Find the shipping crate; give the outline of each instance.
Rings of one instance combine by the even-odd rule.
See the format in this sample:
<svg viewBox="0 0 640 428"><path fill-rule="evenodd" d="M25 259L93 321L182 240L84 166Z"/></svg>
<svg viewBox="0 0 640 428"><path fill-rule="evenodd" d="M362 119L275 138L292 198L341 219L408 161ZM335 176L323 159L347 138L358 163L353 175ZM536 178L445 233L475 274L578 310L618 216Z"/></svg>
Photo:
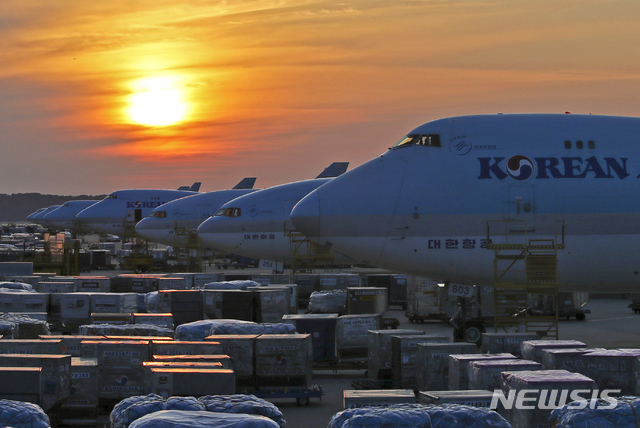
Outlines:
<svg viewBox="0 0 640 428"><path fill-rule="evenodd" d="M347 297L346 299L347 313L351 315L362 314L383 314L388 308L388 302L387 297L388 291L386 288L376 287L359 287L355 288L347 288Z"/></svg>
<svg viewBox="0 0 640 428"><path fill-rule="evenodd" d="M90 323L91 305L91 293L69 293L67 294L58 294L60 301L60 317L64 325L69 328L76 328L81 325Z"/></svg>
<svg viewBox="0 0 640 428"><path fill-rule="evenodd" d="M566 370L572 372L585 373L582 359L582 355L592 352L599 351L605 351L605 348L569 348L565 349L544 349L542 352L542 365L545 370Z"/></svg>
<svg viewBox="0 0 640 428"><path fill-rule="evenodd" d="M153 376L152 369L169 369L173 368L190 369L223 369L232 370L230 359L225 362L227 366L225 367L222 362L215 362L211 361L207 362L191 362L187 361L181 362L176 361L170 362L161 362L155 361L143 363L144 385L143 389L145 394L149 394L152 393L153 387Z"/></svg>
<svg viewBox="0 0 640 428"><path fill-rule="evenodd" d="M97 372L98 374L98 397L105 399L122 399L135 396L145 395L144 382L144 376L140 366L136 368L130 368L122 366L104 366L99 363Z"/></svg>
<svg viewBox="0 0 640 428"><path fill-rule="evenodd" d="M202 290L203 300L203 314L205 319L234 319L248 321L254 321L253 292L245 290Z"/></svg>
<svg viewBox="0 0 640 428"><path fill-rule="evenodd" d="M304 307L305 309L308 305L310 296L313 292L320 290L319 285L319 281L320 279L318 274L297 274L293 276L291 282L297 285L299 307Z"/></svg>
<svg viewBox="0 0 640 428"><path fill-rule="evenodd" d="M201 320L203 311L202 304L202 296L200 290L161 290L158 295L159 299L158 312L165 313L172 313L175 326L187 323Z"/></svg>
<svg viewBox="0 0 640 428"><path fill-rule="evenodd" d="M154 325L171 329L174 329L173 316L171 313L158 313L154 314L142 313L133 313L132 318L133 324Z"/></svg>
<svg viewBox="0 0 640 428"><path fill-rule="evenodd" d="M132 313L137 312L137 293L91 293L91 313Z"/></svg>
<svg viewBox="0 0 640 428"><path fill-rule="evenodd" d="M286 284L272 283L265 286L270 289L285 289L288 293L289 299L288 310L288 314L298 314L298 309L299 301L298 297L297 284Z"/></svg>
<svg viewBox="0 0 640 428"><path fill-rule="evenodd" d="M177 341L153 340L151 343L151 355L216 355L225 354L223 348L219 342L209 341L204 341L200 342L196 341Z"/></svg>
<svg viewBox="0 0 640 428"><path fill-rule="evenodd" d="M501 372L505 372L543 370L543 365L534 361L515 359L507 359L505 360L481 360L471 361L468 368L469 374L469 389L474 390L494 390L502 388Z"/></svg>
<svg viewBox="0 0 640 428"><path fill-rule="evenodd" d="M510 353L519 358L522 358L521 349L521 343L527 341L538 340L539 336L535 333L482 333L482 337L481 352L493 354L498 353Z"/></svg>
<svg viewBox="0 0 640 428"><path fill-rule="evenodd" d="M148 361L150 357L150 342L142 340L137 341L115 340L86 340L81 342L82 358L95 358L101 368L106 367L120 367L128 369L139 369L144 361Z"/></svg>
<svg viewBox="0 0 640 428"><path fill-rule="evenodd" d="M561 391L569 396L574 390L589 391L597 390L598 388L595 382L587 376L562 370L541 370L536 371L502 372L503 391L506 397L512 390L517 395L520 390L534 390L538 393L527 393L527 406L515 406L510 410L506 410L507 417L514 428L537 428L541 426L548 426L553 405L542 408L538 405L541 394L546 396L545 405L555 396L557 401ZM588 394L582 394L583 398L592 395ZM533 409L527 407L534 407Z"/></svg>
<svg viewBox="0 0 640 428"><path fill-rule="evenodd" d="M542 350L549 349L585 348L588 347L583 342L572 340L532 340L530 341L525 341L521 343L521 354L523 359L531 360L542 363Z"/></svg>
<svg viewBox="0 0 640 428"><path fill-rule="evenodd" d="M175 362L184 363L197 362L218 362L222 364L224 368L234 368L234 363L231 356L224 354L218 355L152 355L150 362L168 363Z"/></svg>
<svg viewBox="0 0 640 428"><path fill-rule="evenodd" d="M594 380L599 389L620 389L620 395L627 395L636 396L640 392L637 379L638 361L640 357L640 349L631 349L627 350L605 350L586 353L581 356L582 364L582 369L580 373Z"/></svg>
<svg viewBox="0 0 640 428"><path fill-rule="evenodd" d="M297 333L301 333L310 334L312 338L314 364L329 364L337 362L336 343L336 327L338 314L289 314L283 316L282 322L295 326Z"/></svg>
<svg viewBox="0 0 640 428"><path fill-rule="evenodd" d="M506 353L500 354L481 354L474 353L470 354L450 354L449 359L449 378L448 380L449 390L458 390L473 389L469 387L469 365L472 361L489 360L496 360L517 359L514 355ZM477 389L484 389L482 388L474 388Z"/></svg>
<svg viewBox="0 0 640 428"><path fill-rule="evenodd" d="M82 352L81 343L82 341L91 340L104 340L104 336L92 336L70 335L41 335L39 340L54 340L59 342L59 351L58 353L75 357L81 357Z"/></svg>
<svg viewBox="0 0 640 428"><path fill-rule="evenodd" d="M41 384L38 404L46 411L67 399L70 395L71 387L70 377L71 361L71 356L65 355L25 354L2 354L0 357L0 367L31 367L41 368L40 379Z"/></svg>
<svg viewBox="0 0 640 428"><path fill-rule="evenodd" d="M78 277L77 284L77 291L82 292L96 292L109 293L111 290L111 279L107 277L103 276L84 276Z"/></svg>
<svg viewBox="0 0 640 428"><path fill-rule="evenodd" d="M75 291L75 282L41 282L35 287L39 293L71 293ZM53 307L51 310L53 311Z"/></svg>
<svg viewBox="0 0 640 428"><path fill-rule="evenodd" d="M392 356L391 366L392 370L392 383L394 388L417 389L416 379L417 361L417 347L418 343L449 343L449 337L445 335L429 334L421 334L419 335L408 335L396 336L394 334L391 338Z"/></svg>
<svg viewBox="0 0 640 428"><path fill-rule="evenodd" d="M158 278L157 282L159 290L188 290L193 288L188 286L185 278L177 277L165 277L161 278Z"/></svg>
<svg viewBox="0 0 640 428"><path fill-rule="evenodd" d="M91 313L91 324L94 325L106 324L113 325L120 325L131 324L131 313Z"/></svg>
<svg viewBox="0 0 640 428"><path fill-rule="evenodd" d="M397 404L414 404L416 401L415 393L409 389L390 389L386 390L343 390L343 405L345 409L353 409L367 407L388 407Z"/></svg>
<svg viewBox="0 0 640 428"><path fill-rule="evenodd" d="M43 393L43 384L41 378L41 368L37 367L0 367L0 399L4 399L34 403L40 405L41 397Z"/></svg>
<svg viewBox="0 0 640 428"><path fill-rule="evenodd" d="M71 386L69 399L64 403L63 407L68 408L87 407L91 408L98 405L98 365L96 359L85 359L77 357L72 357L71 362L70 376Z"/></svg>
<svg viewBox="0 0 640 428"><path fill-rule="evenodd" d="M368 360L368 330L380 330L382 326L382 317L379 313L369 315L349 315L339 316L336 325L336 349L339 362L355 362Z"/></svg>
<svg viewBox="0 0 640 428"><path fill-rule="evenodd" d="M196 369L174 368L167 369L153 368L151 371L151 392L165 397L178 396L230 395L235 393L235 380L233 370L221 369Z"/></svg>
<svg viewBox="0 0 640 428"><path fill-rule="evenodd" d="M393 329L389 330L370 330L367 332L368 344L368 378L373 380L382 379L391 379L392 357L392 336L415 335L422 335L426 333L422 330L408 329Z"/></svg>
<svg viewBox="0 0 640 428"><path fill-rule="evenodd" d="M47 313L49 309L49 295L45 293L35 293L13 292L7 291L9 292L0 292L0 312L16 313L33 312L43 312Z"/></svg>
<svg viewBox="0 0 640 428"><path fill-rule="evenodd" d="M446 391L421 391L418 395L419 404L430 405L454 404L485 408L490 408L493 396L493 390L476 390Z"/></svg>
<svg viewBox="0 0 640 428"><path fill-rule="evenodd" d="M0 340L0 354L61 354L61 340L49 340L27 339L10 339L4 340Z"/></svg>
<svg viewBox="0 0 640 428"><path fill-rule="evenodd" d="M361 283L363 287L383 287L387 289L387 300L389 305L400 305L403 309L407 309L407 275L403 274L370 274L361 278Z"/></svg>
<svg viewBox="0 0 640 428"><path fill-rule="evenodd" d="M219 343L222 349L222 353L228 355L232 359L236 380L238 386L253 386L255 383L255 372L254 368L255 362L255 341L259 335L214 335L206 338L206 341L211 341Z"/></svg>
<svg viewBox="0 0 640 428"><path fill-rule="evenodd" d="M259 323L277 323L281 321L283 316L289 312L290 291L281 289L270 289L266 287L252 289L254 306L254 320Z"/></svg>
<svg viewBox="0 0 640 428"><path fill-rule="evenodd" d="M346 289L349 287L360 287L360 280L359 275L355 274L336 274L328 273L326 274L319 274L319 287L318 291L327 291L337 289Z"/></svg>
<svg viewBox="0 0 640 428"><path fill-rule="evenodd" d="M449 354L467 354L474 353L478 351L475 344L467 343L420 343L417 345L416 376L416 386L419 391L443 391L448 389L449 379Z"/></svg>
<svg viewBox="0 0 640 428"><path fill-rule="evenodd" d="M311 336L307 334L285 334L283 335L262 335L255 339L255 373L257 386L311 386L313 361L313 350Z"/></svg>

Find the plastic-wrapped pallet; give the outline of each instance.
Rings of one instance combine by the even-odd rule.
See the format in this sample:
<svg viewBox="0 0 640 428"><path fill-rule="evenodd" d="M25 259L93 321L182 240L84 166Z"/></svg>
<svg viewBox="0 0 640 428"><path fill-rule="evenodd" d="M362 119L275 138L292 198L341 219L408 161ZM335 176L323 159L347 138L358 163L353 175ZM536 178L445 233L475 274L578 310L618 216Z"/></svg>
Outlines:
<svg viewBox="0 0 640 428"><path fill-rule="evenodd" d="M259 324L241 323L231 323L212 326L209 332L209 335L250 335L273 334L296 334L295 326L287 323L263 323Z"/></svg>
<svg viewBox="0 0 640 428"><path fill-rule="evenodd" d="M5 339L14 339L18 338L19 331L18 330L18 326L14 323L4 320L0 320L0 335Z"/></svg>
<svg viewBox="0 0 640 428"><path fill-rule="evenodd" d="M21 339L38 339L40 335L51 335L48 325L46 321L35 319L26 315L16 314L3 314L0 318L1 321L14 324L16 326L13 335L14 338Z"/></svg>
<svg viewBox="0 0 640 428"><path fill-rule="evenodd" d="M533 340L529 341L525 341L521 343L521 354L523 359L536 361L537 362L542 363L542 351L546 349L555 349L578 348L587 348L586 344L582 342L574 340Z"/></svg>
<svg viewBox="0 0 640 428"><path fill-rule="evenodd" d="M129 426L132 428L205 428L209 427L224 428L278 428L278 425L270 419L260 416L237 414L219 414L206 412L166 410L145 416L136 421Z"/></svg>
<svg viewBox="0 0 640 428"><path fill-rule="evenodd" d="M581 428L585 427L604 428L637 428L640 423L639 419L640 411L640 398L632 396L625 396L623 397L618 397L614 400L594 399L578 402L569 403L552 411L550 421L552 426L559 428Z"/></svg>
<svg viewBox="0 0 640 428"><path fill-rule="evenodd" d="M150 292L145 294L144 301L144 305L147 313L157 313L159 308L159 293L156 291Z"/></svg>
<svg viewBox="0 0 640 428"><path fill-rule="evenodd" d="M526 406L535 408L525 408L514 405L512 409L507 408L506 413L514 428L536 428L542 425L547 426L552 409L558 405L564 395L569 398L574 390L587 391L598 390L596 383L591 379L579 373L572 373L565 370L540 370L536 371L502 372L503 390L505 397L512 395L517 396L522 390L536 390L536 395L528 393L527 398L528 403L544 403L544 406L530 404Z"/></svg>
<svg viewBox="0 0 640 428"><path fill-rule="evenodd" d="M14 282L0 281L0 288L8 290L17 291L35 292L32 285L25 283L18 282Z"/></svg>
<svg viewBox="0 0 640 428"><path fill-rule="evenodd" d="M238 280L234 281L230 281L212 282L206 284L201 288L208 290L246 290L250 287L258 287L261 285L258 282L249 280Z"/></svg>
<svg viewBox="0 0 640 428"><path fill-rule="evenodd" d="M24 402L0 399L0 426L4 427L21 428L49 428L50 424L49 419L45 412L37 405Z"/></svg>
<svg viewBox="0 0 640 428"><path fill-rule="evenodd" d="M233 395L226 395L204 396L198 399L206 405L206 410L210 412L225 413L237 413L262 416L269 418L278 424L280 428L287 426L282 413L274 404L253 395L237 394Z"/></svg>
<svg viewBox="0 0 640 428"><path fill-rule="evenodd" d="M126 428L135 421L149 414L167 410L178 410L185 411L194 410L215 413L240 414L262 416L270 419L276 423L275 427L284 428L286 424L280 411L275 405L252 395L239 394L235 395L224 395L204 396L199 398L189 397L171 397L167 399L154 394L144 396L131 397L123 400L116 405L111 413L110 418L112 428Z"/></svg>
<svg viewBox="0 0 640 428"><path fill-rule="evenodd" d="M229 323L242 323L255 324L249 321L234 320L230 319L226 320L219 320L201 320L183 324L178 326L175 331L175 336L176 340L202 341L211 334L210 332L213 326Z"/></svg>
<svg viewBox="0 0 640 428"><path fill-rule="evenodd" d="M174 336L174 330L155 325L135 324L122 325L102 324L96 324L94 325L83 325L79 327L79 334L86 336L129 336L152 337L168 337L170 338Z"/></svg>
<svg viewBox="0 0 640 428"><path fill-rule="evenodd" d="M346 313L347 291L346 289L336 289L338 290L318 291L311 292L308 309L311 313L337 313L342 314Z"/></svg>
<svg viewBox="0 0 640 428"><path fill-rule="evenodd" d="M437 428L482 428L486 427L499 428L510 428L509 423L495 412L482 408L453 404L446 404L437 406L402 404L384 408L369 408L349 409L334 415L329 424L328 428L348 428L391 427L397 428L412 427Z"/></svg>

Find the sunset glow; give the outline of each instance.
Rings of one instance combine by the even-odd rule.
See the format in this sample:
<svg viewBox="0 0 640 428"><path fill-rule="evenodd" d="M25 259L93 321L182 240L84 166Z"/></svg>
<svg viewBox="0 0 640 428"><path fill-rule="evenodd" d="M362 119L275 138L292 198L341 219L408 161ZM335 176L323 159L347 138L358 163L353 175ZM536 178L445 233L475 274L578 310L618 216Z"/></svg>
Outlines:
<svg viewBox="0 0 640 428"><path fill-rule="evenodd" d="M129 97L128 116L133 123L149 126L167 126L176 124L184 120L187 112L187 107L182 93L166 79L145 79L136 83L137 90Z"/></svg>
<svg viewBox="0 0 640 428"><path fill-rule="evenodd" d="M299 0L177 3L172 0L137 1L113 0L46 2L35 0L1 0L2 37L0 43L0 144L5 162L0 172L0 193L33 192L64 194L101 194L132 187L173 188L199 180L205 192L234 186L243 176L256 176L258 188L314 177L333 161L345 161L354 167L382 153L409 130L425 122L449 116L494 113L575 113L640 116L640 33L638 29L639 1L539 0L533 9L530 4L508 0L353 1Z"/></svg>

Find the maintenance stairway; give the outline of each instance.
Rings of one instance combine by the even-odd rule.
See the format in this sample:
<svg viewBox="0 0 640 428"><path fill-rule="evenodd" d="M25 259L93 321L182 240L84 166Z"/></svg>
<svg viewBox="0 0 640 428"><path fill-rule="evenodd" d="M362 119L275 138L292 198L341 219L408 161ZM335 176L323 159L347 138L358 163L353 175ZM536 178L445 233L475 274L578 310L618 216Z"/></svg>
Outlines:
<svg viewBox="0 0 640 428"><path fill-rule="evenodd" d="M289 237L290 241L291 271L292 274L301 273L313 273L316 268L322 266L325 268L325 272L330 272L334 261L334 256L330 249L319 245L311 241L305 236L296 230L285 227L285 235Z"/></svg>
<svg viewBox="0 0 640 428"><path fill-rule="evenodd" d="M493 290L495 307L494 328L497 333L500 328L507 332L507 327L524 325L526 332L536 333L543 338L558 338L558 312L557 251L564 248L564 222L557 222L553 236L547 239L529 239L525 227L513 227L515 221L496 221L487 223L487 248L494 251L494 285Z"/></svg>

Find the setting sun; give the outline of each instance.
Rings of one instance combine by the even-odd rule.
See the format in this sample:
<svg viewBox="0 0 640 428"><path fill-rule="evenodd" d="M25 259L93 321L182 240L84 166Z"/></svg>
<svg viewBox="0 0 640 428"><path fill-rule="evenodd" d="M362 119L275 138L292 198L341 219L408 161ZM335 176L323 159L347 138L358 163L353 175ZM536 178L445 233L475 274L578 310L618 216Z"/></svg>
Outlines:
<svg viewBox="0 0 640 428"><path fill-rule="evenodd" d="M168 79L162 78L154 78L152 79L143 79L134 83L134 88L133 93L129 98L128 116L133 123L149 126L167 126L175 124L184 120L187 112L187 107L180 89Z"/></svg>

